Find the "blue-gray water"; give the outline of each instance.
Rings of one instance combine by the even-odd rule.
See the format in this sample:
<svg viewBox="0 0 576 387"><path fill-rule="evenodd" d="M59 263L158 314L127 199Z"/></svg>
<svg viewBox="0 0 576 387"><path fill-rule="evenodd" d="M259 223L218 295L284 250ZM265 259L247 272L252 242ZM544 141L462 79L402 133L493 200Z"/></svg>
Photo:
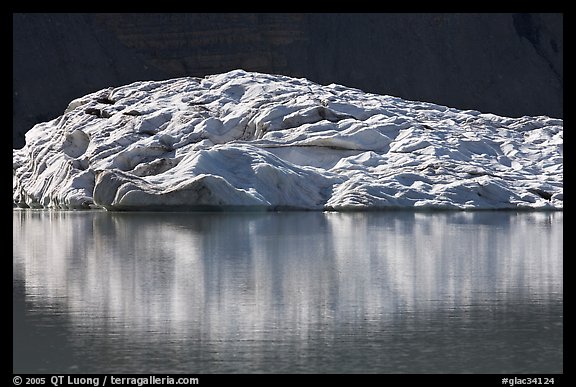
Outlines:
<svg viewBox="0 0 576 387"><path fill-rule="evenodd" d="M13 216L13 372L185 373L307 373L559 373L563 372L563 212L334 213L300 212L272 213L137 213L14 211Z"/></svg>

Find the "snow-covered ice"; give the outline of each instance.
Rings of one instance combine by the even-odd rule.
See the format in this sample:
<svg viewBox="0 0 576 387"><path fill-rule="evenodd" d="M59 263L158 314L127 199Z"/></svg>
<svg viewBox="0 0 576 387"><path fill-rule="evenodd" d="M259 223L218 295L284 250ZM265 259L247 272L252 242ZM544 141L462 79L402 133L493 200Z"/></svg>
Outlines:
<svg viewBox="0 0 576 387"><path fill-rule="evenodd" d="M543 116L511 118L374 94L334 84L325 86L301 79L236 70L199 79L190 77L159 81L147 81L98 91L72 101L62 116L35 126L26 134L26 146L13 152L13 201L20 208L101 208L116 210L273 209L352 210L407 208L428 209L563 209L563 120Z"/></svg>

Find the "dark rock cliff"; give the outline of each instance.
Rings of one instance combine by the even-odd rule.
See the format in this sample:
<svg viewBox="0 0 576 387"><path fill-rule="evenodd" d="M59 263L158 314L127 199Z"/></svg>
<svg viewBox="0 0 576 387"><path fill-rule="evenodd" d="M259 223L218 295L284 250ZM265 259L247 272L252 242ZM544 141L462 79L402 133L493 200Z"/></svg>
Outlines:
<svg viewBox="0 0 576 387"><path fill-rule="evenodd" d="M36 123L56 117L62 113L70 100L101 88L120 85L139 80L208 75L237 68L306 78L322 84L337 83L367 91L509 116L536 115L563 117L563 14L241 14L13 14L13 147L24 145L24 133Z"/></svg>

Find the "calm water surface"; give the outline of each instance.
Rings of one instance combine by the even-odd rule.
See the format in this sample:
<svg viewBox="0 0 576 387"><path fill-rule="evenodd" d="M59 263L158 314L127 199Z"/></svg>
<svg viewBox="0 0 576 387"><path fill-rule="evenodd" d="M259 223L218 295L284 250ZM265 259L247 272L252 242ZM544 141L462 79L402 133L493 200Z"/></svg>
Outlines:
<svg viewBox="0 0 576 387"><path fill-rule="evenodd" d="M435 213L390 212L386 213L134 213L13 211L13 372L89 373L310 373L563 373L563 213L465 212Z"/></svg>

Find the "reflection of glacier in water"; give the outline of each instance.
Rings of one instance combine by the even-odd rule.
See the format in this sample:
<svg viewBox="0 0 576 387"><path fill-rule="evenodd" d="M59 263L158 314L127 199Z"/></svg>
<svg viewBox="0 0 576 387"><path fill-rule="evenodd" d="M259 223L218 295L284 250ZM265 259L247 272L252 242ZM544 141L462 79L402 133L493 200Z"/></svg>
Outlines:
<svg viewBox="0 0 576 387"><path fill-rule="evenodd" d="M562 372L562 213L457 212L441 213L390 212L386 213L135 213L14 211L14 287L23 286L26 326L53 324L47 314L64 320L60 356L31 360L24 345L35 334L15 331L15 369L34 367L29 363L17 364L19 357L49 371L146 372Z"/></svg>

